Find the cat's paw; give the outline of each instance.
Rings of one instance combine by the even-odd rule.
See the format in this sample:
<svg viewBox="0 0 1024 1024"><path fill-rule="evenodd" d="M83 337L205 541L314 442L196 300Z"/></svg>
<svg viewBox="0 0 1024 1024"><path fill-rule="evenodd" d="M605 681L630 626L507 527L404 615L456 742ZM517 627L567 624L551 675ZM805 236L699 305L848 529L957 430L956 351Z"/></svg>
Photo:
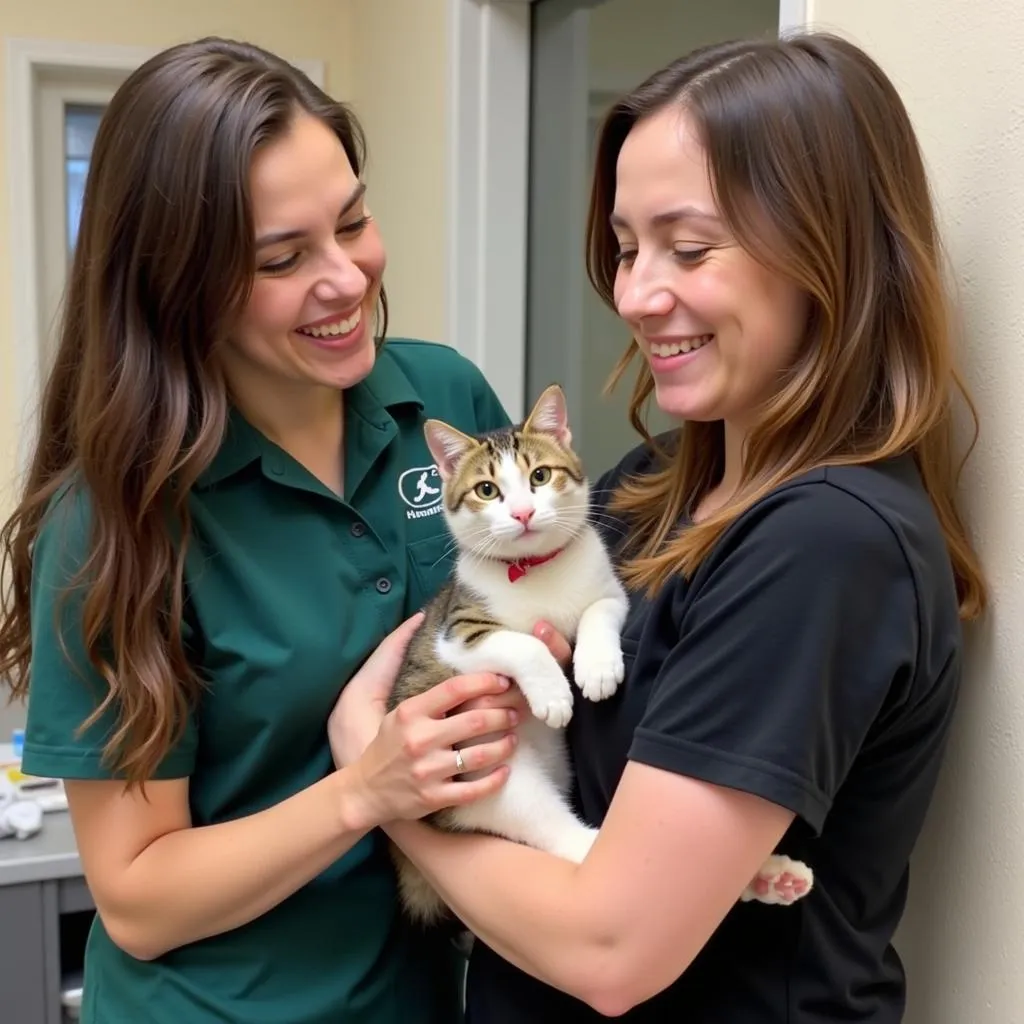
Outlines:
<svg viewBox="0 0 1024 1024"><path fill-rule="evenodd" d="M558 729L567 726L572 717L573 705L571 692L567 687L564 695L553 694L529 703L534 716L550 727Z"/></svg>
<svg viewBox="0 0 1024 1024"><path fill-rule="evenodd" d="M773 855L767 859L741 896L741 902L756 901L768 904L789 906L808 894L813 887L813 872L806 864L783 855Z"/></svg>
<svg viewBox="0 0 1024 1024"><path fill-rule="evenodd" d="M565 834L554 844L550 852L557 856L577 864L582 863L589 852L598 834L598 829L581 826Z"/></svg>
<svg viewBox="0 0 1024 1024"><path fill-rule="evenodd" d="M620 644L617 637L608 639L592 640L584 640L578 643L574 653L573 665L575 681L586 699L593 701L601 701L613 695L624 678L624 662Z"/></svg>
<svg viewBox="0 0 1024 1024"><path fill-rule="evenodd" d="M552 672L540 672L527 674L518 680L519 686L534 716L552 728L564 728L572 718L573 700L571 688L559 669L555 668Z"/></svg>

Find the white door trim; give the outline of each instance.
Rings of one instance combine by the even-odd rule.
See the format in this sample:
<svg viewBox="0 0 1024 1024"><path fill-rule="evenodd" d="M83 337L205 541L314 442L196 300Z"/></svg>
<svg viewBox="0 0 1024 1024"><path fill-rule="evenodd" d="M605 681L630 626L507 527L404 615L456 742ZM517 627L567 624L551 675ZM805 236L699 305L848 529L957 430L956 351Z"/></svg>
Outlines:
<svg viewBox="0 0 1024 1024"><path fill-rule="evenodd" d="M19 256L12 262L10 340L14 348L15 398L19 417L18 472L25 468L34 443L34 422L39 399L41 338L41 286L39 262L41 255L38 221L40 195L37 174L39 143L36 120L40 81L48 74L59 74L63 79L80 76L84 83L99 72L109 77L113 73L125 77L157 51L149 48L18 38L9 38L6 44L6 151L8 159L10 250ZM324 62L317 60L294 60L295 64L322 88L324 80Z"/></svg>
<svg viewBox="0 0 1024 1024"><path fill-rule="evenodd" d="M807 27L809 13L808 8L811 0L779 0L779 29L781 34L792 31L797 31Z"/></svg>
<svg viewBox="0 0 1024 1024"><path fill-rule="evenodd" d="M449 0L448 161L447 211L448 279L446 302L447 341L480 366L514 420L525 414L525 357L530 59L530 0ZM779 28L782 33L805 26L809 0L779 0Z"/></svg>
<svg viewBox="0 0 1024 1024"><path fill-rule="evenodd" d="M449 0L448 162L447 211L448 265L446 305L447 341L480 366L513 420L523 415L528 163L530 44L529 2L502 0Z"/></svg>

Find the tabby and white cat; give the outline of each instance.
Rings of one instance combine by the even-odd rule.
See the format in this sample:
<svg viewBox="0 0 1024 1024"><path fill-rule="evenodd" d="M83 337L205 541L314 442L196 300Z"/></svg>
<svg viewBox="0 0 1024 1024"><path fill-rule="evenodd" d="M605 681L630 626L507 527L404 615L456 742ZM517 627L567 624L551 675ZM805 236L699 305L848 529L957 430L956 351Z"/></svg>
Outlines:
<svg viewBox="0 0 1024 1024"><path fill-rule="evenodd" d="M500 792L468 805L439 811L426 819L442 830L494 833L576 862L583 861L598 832L581 822L569 805L570 767L562 730L571 718L574 700L569 682L549 649L530 632L538 620L546 620L574 644L573 676L583 696L596 702L614 695L625 674L619 637L629 602L603 543L589 520L589 488L580 460L572 449L563 390L554 384L543 392L523 425L474 438L434 419L425 424L425 438L442 478L444 516L458 550L454 575L424 610L426 616L411 641L389 701L389 709L455 675L486 671L502 673L517 682L534 716L519 725L517 747L509 760L510 774ZM446 913L446 906L419 871L393 846L403 903L412 918L428 922ZM785 873L798 879L801 896L811 885L810 869L783 856L770 857L742 898L779 903L792 902L790 888L770 884Z"/></svg>

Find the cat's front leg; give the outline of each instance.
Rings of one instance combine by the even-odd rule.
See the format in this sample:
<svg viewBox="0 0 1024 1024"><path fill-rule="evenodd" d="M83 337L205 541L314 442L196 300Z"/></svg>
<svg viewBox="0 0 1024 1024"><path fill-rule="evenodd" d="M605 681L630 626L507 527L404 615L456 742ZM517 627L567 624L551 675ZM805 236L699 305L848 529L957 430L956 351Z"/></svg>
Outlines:
<svg viewBox="0 0 1024 1024"><path fill-rule="evenodd" d="M604 700L615 693L624 676L624 664L620 639L621 631L628 609L628 601L624 594L620 596L598 599L583 612L579 623L573 661L575 680L585 698L594 701Z"/></svg>
<svg viewBox="0 0 1024 1024"><path fill-rule="evenodd" d="M516 682L527 701L533 715L552 728L563 728L572 716L573 697L570 684L553 656L544 643L531 635L508 630L494 630L470 645L451 638L440 638L437 647L437 654L461 674L476 672L493 672L508 676Z"/></svg>

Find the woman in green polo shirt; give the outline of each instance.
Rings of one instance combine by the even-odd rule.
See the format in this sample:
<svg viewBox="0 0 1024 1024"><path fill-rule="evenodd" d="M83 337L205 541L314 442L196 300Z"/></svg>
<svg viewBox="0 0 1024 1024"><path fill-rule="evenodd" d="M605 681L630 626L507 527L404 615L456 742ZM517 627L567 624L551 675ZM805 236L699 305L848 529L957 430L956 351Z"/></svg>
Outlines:
<svg viewBox="0 0 1024 1024"><path fill-rule="evenodd" d="M87 881L99 910L85 954L85 1024L447 1024L458 1017L458 965L449 941L408 931L397 910L394 877L377 825L487 794L504 781L501 768L474 782L453 781L452 744L499 733L466 755L476 769L498 765L511 751L512 706L458 714L461 702L504 690L494 676L467 677L413 702L352 767L334 771L325 726L340 689L440 584L450 567L434 469L421 430L428 415L476 432L508 423L500 404L474 367L447 347L383 338L385 253L360 181L364 145L354 117L286 63L253 47L209 39L162 52L131 76L110 103L96 140L56 360L47 385L28 485L1 538L10 584L0 614L0 673L29 698L24 770L64 779Z"/></svg>

